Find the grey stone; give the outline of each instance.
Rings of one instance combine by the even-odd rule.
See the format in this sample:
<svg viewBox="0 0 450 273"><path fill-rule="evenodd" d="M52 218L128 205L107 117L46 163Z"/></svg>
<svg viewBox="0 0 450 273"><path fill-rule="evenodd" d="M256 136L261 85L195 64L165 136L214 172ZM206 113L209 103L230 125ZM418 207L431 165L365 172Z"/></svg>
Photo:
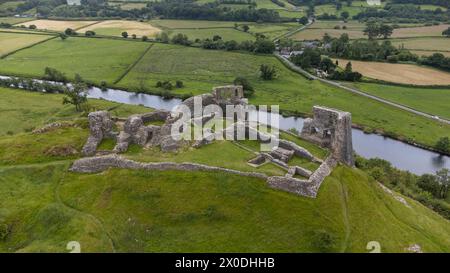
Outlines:
<svg viewBox="0 0 450 273"><path fill-rule="evenodd" d="M349 166L354 166L351 125L351 114L349 113L325 107L317 106L313 106L313 119L305 119L301 134L301 137L312 142L331 149L332 155L335 159Z"/></svg>

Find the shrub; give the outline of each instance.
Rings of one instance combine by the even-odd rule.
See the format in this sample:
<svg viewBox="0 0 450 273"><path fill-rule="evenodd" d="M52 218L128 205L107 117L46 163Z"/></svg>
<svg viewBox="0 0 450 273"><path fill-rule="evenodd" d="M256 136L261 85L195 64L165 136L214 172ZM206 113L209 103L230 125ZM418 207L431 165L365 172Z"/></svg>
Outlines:
<svg viewBox="0 0 450 273"><path fill-rule="evenodd" d="M267 65L263 64L260 67L260 75L262 79L266 80L270 80L274 79L276 75L276 71L274 66L271 67Z"/></svg>
<svg viewBox="0 0 450 273"><path fill-rule="evenodd" d="M242 85L244 90L244 93L245 97L249 97L253 95L254 93L254 89L253 87L247 79L243 77L236 77L233 82L235 86L236 85Z"/></svg>
<svg viewBox="0 0 450 273"><path fill-rule="evenodd" d="M175 86L177 87L175 88L180 88L184 87L184 83L182 81L178 80L177 79Z"/></svg>
<svg viewBox="0 0 450 273"><path fill-rule="evenodd" d="M9 228L7 224L0 222L0 241L2 241L6 240L7 235L8 237L9 232Z"/></svg>
<svg viewBox="0 0 450 273"><path fill-rule="evenodd" d="M87 37L91 37L96 35L97 34L93 31L89 30L85 32L85 36Z"/></svg>
<svg viewBox="0 0 450 273"><path fill-rule="evenodd" d="M336 242L336 239L331 234L324 230L318 230L314 232L313 237L313 242L312 240L313 247L317 248L320 252L332 252Z"/></svg>

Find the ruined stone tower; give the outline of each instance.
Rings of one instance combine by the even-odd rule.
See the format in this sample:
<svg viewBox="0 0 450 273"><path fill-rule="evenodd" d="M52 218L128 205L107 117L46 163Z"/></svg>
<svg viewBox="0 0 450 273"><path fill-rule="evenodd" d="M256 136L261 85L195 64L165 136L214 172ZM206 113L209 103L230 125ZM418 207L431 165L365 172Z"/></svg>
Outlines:
<svg viewBox="0 0 450 273"><path fill-rule="evenodd" d="M351 113L320 106L313 106L313 118L305 119L304 125L301 134L302 137L310 141L318 144L324 147L330 148L333 158L340 162L350 166L354 166L353 150L352 146Z"/></svg>

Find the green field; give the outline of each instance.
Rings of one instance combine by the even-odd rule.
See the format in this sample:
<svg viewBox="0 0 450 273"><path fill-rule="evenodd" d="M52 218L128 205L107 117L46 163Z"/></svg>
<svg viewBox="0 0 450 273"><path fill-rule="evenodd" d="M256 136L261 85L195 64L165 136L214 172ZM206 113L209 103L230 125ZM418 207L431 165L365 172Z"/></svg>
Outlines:
<svg viewBox="0 0 450 273"><path fill-rule="evenodd" d="M99 83L102 81L113 82L121 76L125 71L145 50L149 45L148 43L125 41L119 41L104 39L74 38L70 38L64 41L58 39L54 39L38 45L26 50L21 51L4 59L0 60L0 73L33 76L42 76L46 67L51 67L66 72L68 76L72 78L77 73L87 80Z"/></svg>
<svg viewBox="0 0 450 273"><path fill-rule="evenodd" d="M21 34L17 33L12 33L0 32L0 57L4 55L12 52L19 49L29 46L48 39L52 38L52 36L46 35Z"/></svg>
<svg viewBox="0 0 450 273"><path fill-rule="evenodd" d="M12 25L21 23L29 21L34 20L34 18L25 18L7 17L0 17L0 23L8 23Z"/></svg>
<svg viewBox="0 0 450 273"><path fill-rule="evenodd" d="M211 91L214 86L229 84L238 76L245 76L256 89L256 93L251 99L251 103L268 105L277 104L283 110L302 113L310 113L313 105L319 104L352 112L354 123L362 125L368 129L381 131L397 137L431 146L441 137L449 134L450 127L428 119L414 115L328 85L315 81L309 81L284 67L275 57L232 52L205 50L195 48L161 44L155 44L127 75L116 86L133 90L144 89L150 91L160 92L165 91L155 87L157 81L169 80L173 82L177 80L183 81L185 87L171 91L180 94L199 94ZM101 39L71 38L65 41L56 39L19 52L0 61L0 74L22 74L36 77L42 75L46 66L57 68L71 77L77 72L86 79L98 83L103 80L111 84L133 63L149 44L140 42L132 42ZM275 66L278 71L278 79L271 81L264 81L259 78L259 67L262 63Z"/></svg>
<svg viewBox="0 0 450 273"><path fill-rule="evenodd" d="M227 28L231 28L235 26L235 22L229 21L209 21L203 20L205 21L199 20L152 20L148 22L155 26L163 28L172 29L181 29L185 28L189 29L196 28L223 28L221 27ZM240 21L239 24L243 24Z"/></svg>
<svg viewBox="0 0 450 273"><path fill-rule="evenodd" d="M424 252L448 252L450 247L448 222L425 207L407 198L412 208L408 208L381 190L377 184L361 171L342 167L337 168L322 186L317 199L306 198L270 189L261 180L218 173L170 171L165 172L153 171L108 170L100 174L84 175L66 172L69 163L64 161L37 165L9 168L0 168L0 203L2 208L0 218L6 224L14 223L14 227L5 241L0 242L0 252L65 252L67 242L75 240L81 243L83 252L308 252L367 252L366 246L369 241L379 241L383 252L404 252L411 244L419 244ZM332 243L324 247L321 243L321 234L328 234L332 239Z"/></svg>
<svg viewBox="0 0 450 273"><path fill-rule="evenodd" d="M71 161L80 155L50 155L46 152L51 148L71 146L79 150L87 138L86 118L80 118L70 107L60 104L61 95L35 93L2 88L0 94L9 101L0 107L4 111L0 117L1 129L24 109L34 110L35 121L40 124L39 117L73 119L80 126L58 129L36 135L23 133L12 136L0 136L0 223L9 227L6 239L0 241L0 252L67 252L66 245L69 241L79 241L83 252L352 252L367 252L366 246L369 241L379 241L382 252L405 252L407 247L417 243L424 252L450 252L450 224L440 216L409 198L405 198L410 208L404 205L385 192L367 174L356 168L337 167L322 185L316 199L307 198L268 188L264 180L216 172L138 171L111 169L98 174L76 174L68 171ZM135 149L126 154L128 158L150 161L191 161L250 170L249 166L240 162L250 155L228 142L221 141L192 151L175 154L162 154L158 151ZM114 115L124 116L149 110L138 106L127 106L100 101L91 101L92 105L100 102L99 108L116 106ZM14 124L20 127L28 126L28 118L16 118ZM267 167L255 170L270 173L277 172L276 167ZM321 237L325 234L332 238L330 244L323 244ZM298 141L310 149L312 145L288 135L289 140ZM5 108L7 104L16 106L14 110ZM320 149L314 147L313 151L324 155Z"/></svg>
<svg viewBox="0 0 450 273"><path fill-rule="evenodd" d="M392 39L392 44L396 46L402 47L413 50L415 49L418 50L443 51L450 51L450 39L446 38L430 38L426 37L428 38L422 38L400 39Z"/></svg>
<svg viewBox="0 0 450 273"><path fill-rule="evenodd" d="M66 105L62 105L63 95L53 94L47 94L36 92L28 92L21 90L10 89L4 88L0 88L0 109L2 118L0 118L0 137L9 134L15 134L30 131L46 124L58 121L69 121L73 119L83 117L80 113L76 112L73 106ZM120 104L101 100L91 100L90 98L89 103L93 110L101 110L110 109L111 115L125 117L133 113L140 112L148 112L152 110L145 107Z"/></svg>
<svg viewBox="0 0 450 273"><path fill-rule="evenodd" d="M441 89L425 88L407 87L388 85L361 83L354 84L352 85L363 91L386 99L395 102L408 106L421 111L442 117L450 120L450 109L449 105L450 97L450 89Z"/></svg>
<svg viewBox="0 0 450 273"><path fill-rule="evenodd" d="M159 90L154 87L157 81L170 80L181 80L186 84L184 88L174 90L174 92L188 94L199 94L210 91L214 86L232 83L233 79L238 76L245 76L256 89L256 94L249 100L255 104L279 104L281 109L309 113L313 105L318 104L332 107L352 112L354 122L372 128L396 133L399 137L403 137L426 144L431 145L440 137L449 134L450 128L434 121L401 111L379 103L315 81L309 81L297 74L288 70L275 57L227 52L211 51L170 45L156 44L134 68L118 85L125 87L138 88L142 86L155 90ZM259 78L258 66L262 64L274 65L278 71L278 79L271 81L264 81Z"/></svg>
<svg viewBox="0 0 450 273"><path fill-rule="evenodd" d="M170 31L170 37L180 33L188 36L189 40L194 41L197 39L203 40L204 39L212 39L215 35L219 35L222 39L224 41L234 40L238 42L255 40L255 37L248 33L231 28L216 28L218 29L211 28L206 29L175 29Z"/></svg>

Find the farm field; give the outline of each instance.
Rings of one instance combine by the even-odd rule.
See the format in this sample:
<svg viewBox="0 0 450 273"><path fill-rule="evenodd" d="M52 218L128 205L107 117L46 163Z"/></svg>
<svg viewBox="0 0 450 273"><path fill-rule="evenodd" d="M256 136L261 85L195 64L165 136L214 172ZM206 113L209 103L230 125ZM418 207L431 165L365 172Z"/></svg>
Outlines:
<svg viewBox="0 0 450 273"><path fill-rule="evenodd" d="M246 77L256 89L256 94L249 100L255 104L278 104L282 110L309 113L315 103L352 112L354 122L368 128L381 130L431 146L439 137L450 133L450 126L443 126L437 122L401 111L363 97L314 81L309 81L284 67L275 57L232 52L216 51L162 44L155 44L127 75L116 86L133 90L165 91L155 87L157 81L183 81L184 87L170 91L179 94L198 94L211 91L212 87L231 83L238 76ZM63 71L71 78L77 73L87 80L92 81L98 84L103 80L112 85L140 55L151 44L140 42L109 40L104 39L70 38L65 41L55 39L22 51L0 60L0 74L17 74L36 77L42 76L47 66ZM259 67L262 64L274 65L279 72L276 80L268 82L259 79Z"/></svg>
<svg viewBox="0 0 450 273"><path fill-rule="evenodd" d="M34 44L51 38L53 36L47 35L40 35L26 34L12 33L0 32L0 57L4 55L14 51Z"/></svg>
<svg viewBox="0 0 450 273"><path fill-rule="evenodd" d="M412 39L395 39L391 40L393 45L402 47L413 50L417 50L446 51L450 51L450 39L444 38L414 38Z"/></svg>
<svg viewBox="0 0 450 273"><path fill-rule="evenodd" d="M58 121L68 121L79 118L83 118L83 115L75 110L71 105L62 105L63 95L55 94L47 94L36 92L25 91L16 89L0 88L0 93L2 100L0 100L0 108L2 112L0 120L0 136L4 136L8 134L15 134L29 132L34 129L39 128L47 124ZM115 116L125 117L131 114L138 113L142 113L152 111L152 109L140 106L120 104L103 100L89 99L89 104L93 109L102 110L110 109L110 113Z"/></svg>
<svg viewBox="0 0 450 273"><path fill-rule="evenodd" d="M355 123L367 126L367 128L378 129L394 133L405 138L413 139L424 144L433 145L438 138L450 134L450 126L443 125L435 121L402 111L357 95L327 85L316 81L309 81L298 74L287 69L275 57L238 53L234 52L212 51L171 45L155 44L144 57L117 85L125 88L138 89L144 86L153 91L164 91L155 87L157 81L172 81L181 80L184 84L183 88L171 90L178 94L199 94L211 91L212 87L231 83L235 77L242 76L248 79L255 88L255 95L249 99L251 103L259 105L279 105L280 109L305 113L310 113L312 106L318 104L351 112ZM264 81L259 78L259 67L262 64L272 65L276 67L278 75L274 81Z"/></svg>
<svg viewBox="0 0 450 273"><path fill-rule="evenodd" d="M7 17L0 17L0 23L8 23L13 25L16 24L22 23L24 22L33 20L33 18L25 18Z"/></svg>
<svg viewBox="0 0 450 273"><path fill-rule="evenodd" d="M20 25L24 25L27 27L31 25L35 25L39 29L46 30L59 31L63 31L69 28L76 30L88 25L91 24L95 23L97 21L67 21L51 20L47 20L39 19L41 20L37 20L29 21L24 23L20 23Z"/></svg>
<svg viewBox="0 0 450 273"><path fill-rule="evenodd" d="M248 33L231 28L208 28L206 29L178 29L170 30L169 36L171 37L179 33L187 35L188 38L193 41L197 39L203 40L208 38L211 39L216 35L219 35L224 41L233 40L240 42L250 40L255 40L255 37Z"/></svg>
<svg viewBox="0 0 450 273"><path fill-rule="evenodd" d="M0 11L4 11L13 10L17 8L17 6L25 2L23 1L8 1L0 4Z"/></svg>
<svg viewBox="0 0 450 273"><path fill-rule="evenodd" d="M365 35L364 37L362 30L352 29L323 29L307 28L290 36L291 39L298 40L321 40L326 33L327 33L332 37L338 37L342 35L343 33L347 33L348 34L350 39L357 39L366 37Z"/></svg>
<svg viewBox="0 0 450 273"><path fill-rule="evenodd" d="M402 252L413 242L419 244L424 252L449 251L450 239L450 228L446 220L410 198L404 197L411 208L406 206L381 189L376 181L358 168L337 167L322 185L316 199L302 197L269 188L263 180L218 172L141 171L110 169L98 174L80 174L67 171L70 163L80 155L48 155L49 148L70 146L79 151L89 132L84 126L57 129L38 135L27 133L0 137L0 198L2 206L2 219L15 223L6 240L0 242L0 252L65 252L66 242L76 238L83 246L83 252L264 252L365 252L367 241L376 240L383 244L383 252ZM1 88L0 93L8 98L8 103L50 117L55 113L83 124L71 108L60 103L61 95L44 94ZM212 164L236 164L231 160L220 162L220 157L210 157L214 148L224 154L225 158L235 155L236 162L246 157L244 150L231 153L231 143L217 142L195 150L193 154L164 154L168 159L177 161L192 160ZM149 110L138 106L125 106L102 101L91 101L92 104L101 103L100 110L115 106L119 116ZM322 230L331 235L334 243L325 249L317 245L316 230ZM150 152L136 149L125 154L126 157L161 160ZM8 123L11 115L0 115L0 124ZM23 127L26 118L15 120L18 127ZM37 96L48 97L37 103ZM276 171L269 168L262 171Z"/></svg>
<svg viewBox="0 0 450 273"><path fill-rule="evenodd" d="M118 20L109 20L107 21L103 21L81 29L79 29L79 32L84 32L90 30L95 31L98 35L117 36L121 36L121 33L125 31L131 36L133 34L137 35L137 37L145 36L152 37L161 31L161 30L147 23L134 21Z"/></svg>
<svg viewBox="0 0 450 273"><path fill-rule="evenodd" d="M375 62L367 62L351 60L353 70L360 72L363 76L371 78L390 82L415 85L450 85L450 73L422 66L407 64L398 64ZM350 60L337 59L340 67L344 68L349 61Z"/></svg>
<svg viewBox="0 0 450 273"><path fill-rule="evenodd" d="M234 40L239 41L252 40L256 39L249 34L257 34L255 33L263 34L267 37L272 38L283 34L301 26L297 23L287 23L269 24L249 22L198 21L183 20L153 20L149 23L168 32L172 35L179 33L186 34L191 40L200 39L211 38L216 34L220 36L225 40ZM249 29L248 33L235 29L236 25L240 26L244 25L248 25Z"/></svg>
<svg viewBox="0 0 450 273"><path fill-rule="evenodd" d="M433 36L442 37L442 32L448 28L450 27L450 25L448 24L439 24L441 25L431 26L410 27L406 28L399 28L394 30L392 35L391 38L415 37Z"/></svg>
<svg viewBox="0 0 450 273"><path fill-rule="evenodd" d="M104 81L112 83L122 75L125 71L150 45L149 43L126 41L119 41L104 39L76 38L72 37L64 41L56 39L37 45L29 49L21 51L4 59L0 60L0 73L21 75L38 77L43 76L45 67L52 67L67 73L68 78L73 78L76 73L80 74L84 79L98 83Z"/></svg>
<svg viewBox="0 0 450 273"><path fill-rule="evenodd" d="M450 100L450 88L445 89L412 87L410 87L366 83L356 83L352 84L345 84L350 85L370 94L395 102L405 105L418 110L445 118L450 120L450 107L447 105Z"/></svg>
<svg viewBox="0 0 450 273"><path fill-rule="evenodd" d="M181 29L185 28L189 29L204 28L233 28L236 22L229 21L209 21L203 20L205 21L199 20L172 20L166 19L168 20L152 20L148 22L155 27L173 29ZM239 24L243 24L246 22L237 22Z"/></svg>

